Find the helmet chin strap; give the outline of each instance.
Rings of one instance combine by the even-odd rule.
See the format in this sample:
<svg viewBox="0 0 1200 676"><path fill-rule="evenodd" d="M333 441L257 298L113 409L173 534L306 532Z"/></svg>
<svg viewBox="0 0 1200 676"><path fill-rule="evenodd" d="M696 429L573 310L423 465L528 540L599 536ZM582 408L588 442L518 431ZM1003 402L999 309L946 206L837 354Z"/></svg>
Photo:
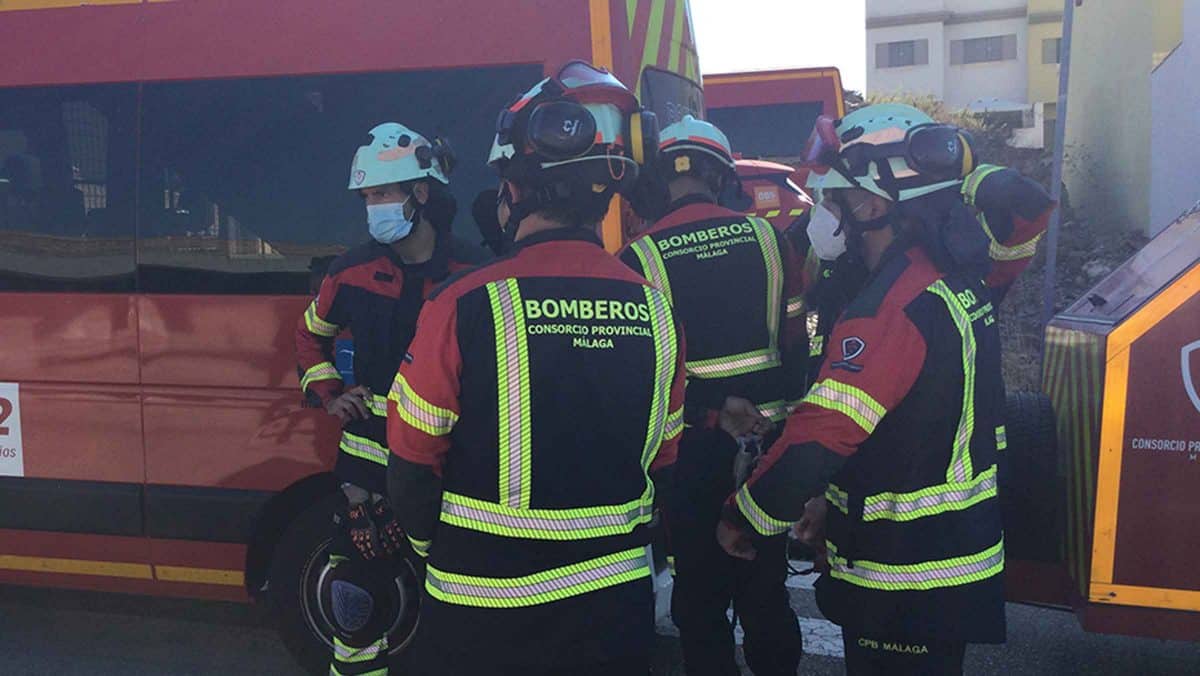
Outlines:
<svg viewBox="0 0 1200 676"><path fill-rule="evenodd" d="M837 193L834 198L842 213L843 222L842 227L845 232L847 249L861 258L865 250L865 243L863 237L866 232L880 230L894 223L893 213L894 209L890 209L882 215L876 218L867 220L861 220L856 217L848 202L843 194Z"/></svg>

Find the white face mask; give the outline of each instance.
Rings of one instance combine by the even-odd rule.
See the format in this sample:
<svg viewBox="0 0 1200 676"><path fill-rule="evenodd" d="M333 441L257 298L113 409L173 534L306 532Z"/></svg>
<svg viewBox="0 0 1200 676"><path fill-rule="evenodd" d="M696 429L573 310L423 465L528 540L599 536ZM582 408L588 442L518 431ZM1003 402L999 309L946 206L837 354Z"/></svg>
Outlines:
<svg viewBox="0 0 1200 676"><path fill-rule="evenodd" d="M841 217L840 212L834 212L822 202L817 204L813 207L807 228L807 232L813 251L820 259L830 261L835 260L846 252L846 244L845 233L841 226Z"/></svg>
<svg viewBox="0 0 1200 676"><path fill-rule="evenodd" d="M404 202L370 205L366 207L370 235L377 241L383 244L390 244L409 236L415 223L404 214L404 207L411 198L411 194Z"/></svg>

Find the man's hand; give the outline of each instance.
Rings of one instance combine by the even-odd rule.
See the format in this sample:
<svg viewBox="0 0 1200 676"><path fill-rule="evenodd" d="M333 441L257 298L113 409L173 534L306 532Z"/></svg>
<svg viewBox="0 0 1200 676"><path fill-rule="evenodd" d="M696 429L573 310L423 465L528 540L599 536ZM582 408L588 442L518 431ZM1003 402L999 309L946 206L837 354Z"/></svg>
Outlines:
<svg viewBox="0 0 1200 676"><path fill-rule="evenodd" d="M740 397L728 396L719 414L718 423L720 428L735 438L753 435L761 436L769 432L773 428L773 423L761 414L752 402Z"/></svg>
<svg viewBox="0 0 1200 676"><path fill-rule="evenodd" d="M367 419L370 414L365 398L372 396L370 391L367 387L359 385L349 390L338 397L329 401L326 405L326 411L331 415L337 416L343 424L353 420Z"/></svg>
<svg viewBox="0 0 1200 676"><path fill-rule="evenodd" d="M818 496L811 499L806 503L803 516L794 528L794 532L799 540L808 546L816 548L824 544L825 534L825 526L828 503L823 496Z"/></svg>
<svg viewBox="0 0 1200 676"><path fill-rule="evenodd" d="M716 533L717 541L727 554L734 557L747 560L753 560L757 554L749 536L724 520L720 520L717 526Z"/></svg>

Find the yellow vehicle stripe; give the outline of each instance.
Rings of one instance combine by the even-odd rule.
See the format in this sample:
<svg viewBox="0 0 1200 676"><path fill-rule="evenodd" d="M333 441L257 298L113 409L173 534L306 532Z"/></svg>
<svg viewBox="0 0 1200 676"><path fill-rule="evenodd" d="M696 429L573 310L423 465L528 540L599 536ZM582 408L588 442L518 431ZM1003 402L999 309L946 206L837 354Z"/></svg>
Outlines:
<svg viewBox="0 0 1200 676"><path fill-rule="evenodd" d="M139 563L28 556L1 554L0 559L0 569L49 574L86 575L91 576L221 585L239 587L244 585L243 571L235 570L172 566L162 566Z"/></svg>
<svg viewBox="0 0 1200 676"><path fill-rule="evenodd" d="M156 578L161 581L209 584L240 587L244 585L244 575L242 571L191 567L161 566L154 566Z"/></svg>

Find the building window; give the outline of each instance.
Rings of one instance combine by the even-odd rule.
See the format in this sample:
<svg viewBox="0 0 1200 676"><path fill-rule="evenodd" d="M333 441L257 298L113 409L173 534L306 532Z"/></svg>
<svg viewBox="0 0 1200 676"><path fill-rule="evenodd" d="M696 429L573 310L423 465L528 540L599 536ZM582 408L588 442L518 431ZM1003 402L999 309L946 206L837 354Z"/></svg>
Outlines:
<svg viewBox="0 0 1200 676"><path fill-rule="evenodd" d="M920 65L925 65L929 64L928 40L920 39L876 44L876 68L889 68Z"/></svg>
<svg viewBox="0 0 1200 676"><path fill-rule="evenodd" d="M1015 60L1017 56L1017 35L1011 35L997 36L951 41L951 64L956 65L1011 60Z"/></svg>
<svg viewBox="0 0 1200 676"><path fill-rule="evenodd" d="M1042 64L1061 64L1061 38L1048 38L1042 40Z"/></svg>

